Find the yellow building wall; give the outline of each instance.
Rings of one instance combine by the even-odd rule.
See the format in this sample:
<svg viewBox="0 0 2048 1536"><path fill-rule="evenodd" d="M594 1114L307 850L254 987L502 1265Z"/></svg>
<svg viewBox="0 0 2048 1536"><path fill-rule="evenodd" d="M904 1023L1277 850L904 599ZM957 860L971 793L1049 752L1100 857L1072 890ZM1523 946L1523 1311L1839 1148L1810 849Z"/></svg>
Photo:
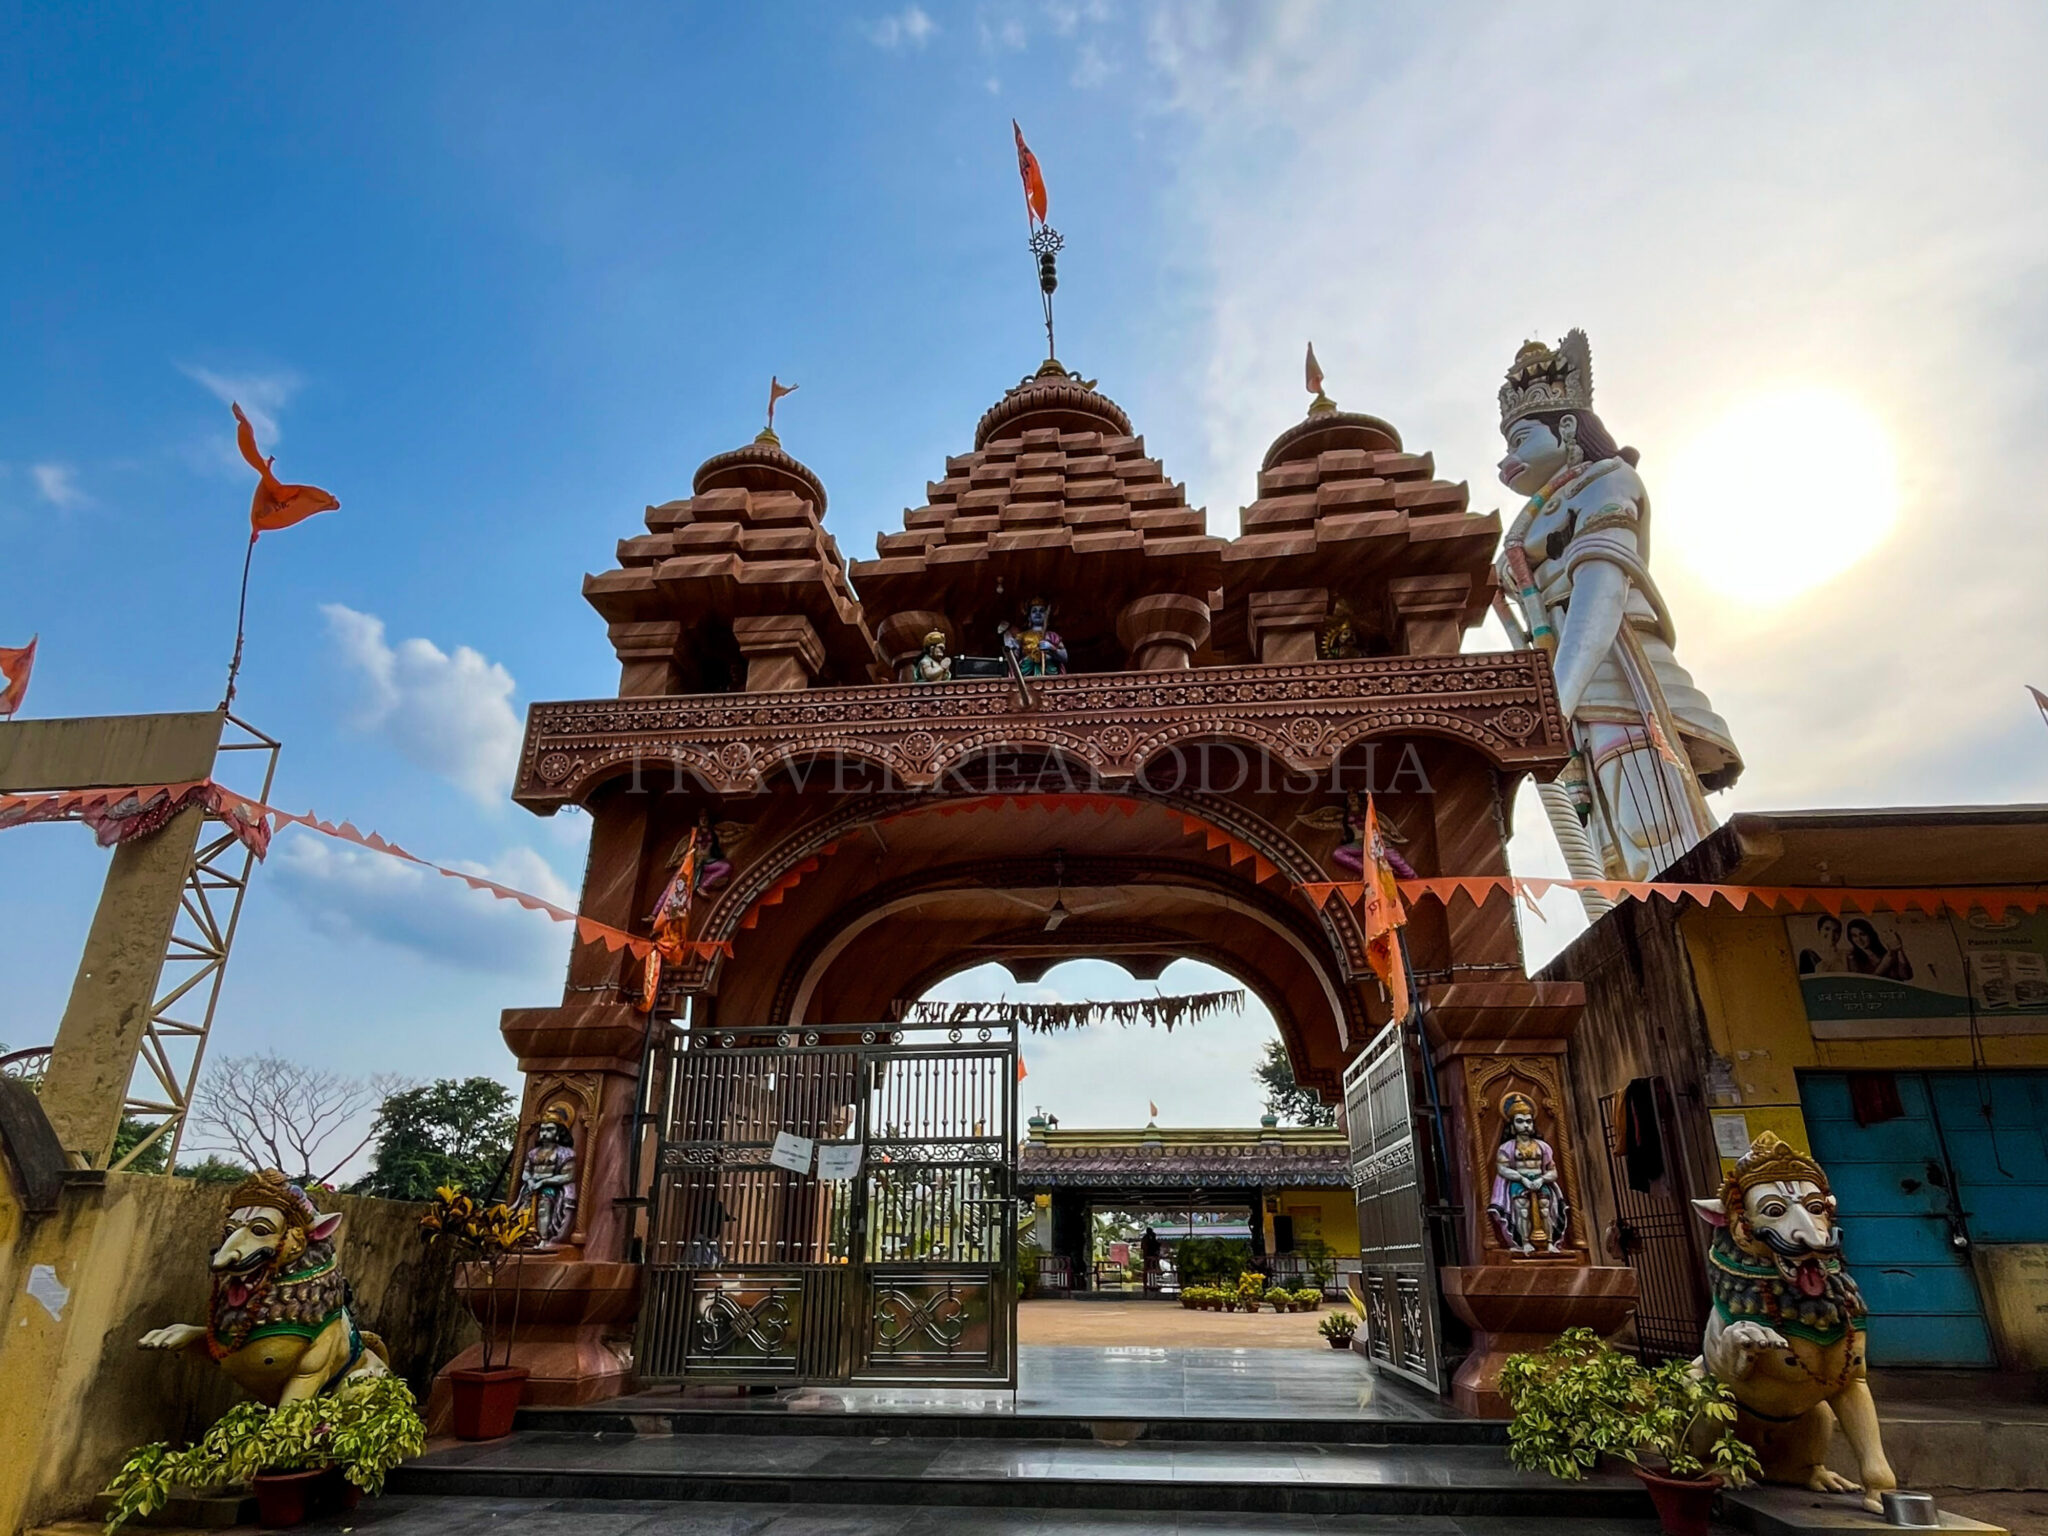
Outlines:
<svg viewBox="0 0 2048 1536"><path fill-rule="evenodd" d="M1295 1235L1298 1244L1305 1237L1301 1217L1311 1215L1320 1225L1319 1237L1333 1256L1356 1257L1360 1251L1355 1203L1349 1191L1310 1190L1281 1192L1276 1198L1280 1214L1295 1218Z"/></svg>
<svg viewBox="0 0 2048 1536"><path fill-rule="evenodd" d="M1712 1046L1731 1064L1741 1103L1709 1107L1742 1114L1750 1137L1769 1130L1809 1155L1812 1151L1800 1102L1797 1074L1802 1069L1851 1070L1967 1069L1974 1065L1968 1036L1815 1040L1806 1019L1794 956L1782 917L1693 908L1682 919L1681 928ZM2011 1367L2048 1369L2048 1245L1978 1245L1970 1257L2000 1357ZM1976 1044L1989 1068L2048 1068L2048 1035L1980 1035ZM1725 1154L1720 1165L1726 1174L1735 1160Z"/></svg>
<svg viewBox="0 0 2048 1536"><path fill-rule="evenodd" d="M1717 907L1688 910L1680 925L1714 1048L1730 1062L1742 1098L1739 1106L1752 1136L1769 1129L1804 1152L1811 1152L1795 1077L1800 1069L1855 1070L1970 1068L1973 1064L1967 1036L1815 1040L1807 1023L1793 955L1782 916L1739 914ZM2038 1035L1980 1035L1977 1043L1990 1067L2048 1067L2048 1034ZM1734 1159L1723 1157L1724 1173Z"/></svg>

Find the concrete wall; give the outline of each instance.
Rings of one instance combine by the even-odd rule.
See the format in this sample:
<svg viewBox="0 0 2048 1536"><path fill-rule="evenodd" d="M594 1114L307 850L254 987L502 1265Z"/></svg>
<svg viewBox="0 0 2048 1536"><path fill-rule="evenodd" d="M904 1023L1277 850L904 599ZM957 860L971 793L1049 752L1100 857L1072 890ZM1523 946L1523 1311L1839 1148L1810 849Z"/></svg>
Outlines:
<svg viewBox="0 0 2048 1536"><path fill-rule="evenodd" d="M206 1357L140 1351L134 1343L146 1330L173 1322L204 1323L209 1289L206 1268L229 1190L176 1178L86 1173L69 1180L56 1214L36 1219L22 1212L11 1179L0 1180L0 1382L0 1532L12 1534L42 1521L81 1511L130 1449L153 1440L187 1440L212 1423L238 1393ZM433 1371L472 1340L475 1330L453 1293L446 1260L427 1254L417 1232L418 1205L341 1196L317 1202L347 1213L339 1256L355 1288L363 1326L386 1339L396 1368L423 1398ZM29 1294L33 1280L46 1299Z"/></svg>

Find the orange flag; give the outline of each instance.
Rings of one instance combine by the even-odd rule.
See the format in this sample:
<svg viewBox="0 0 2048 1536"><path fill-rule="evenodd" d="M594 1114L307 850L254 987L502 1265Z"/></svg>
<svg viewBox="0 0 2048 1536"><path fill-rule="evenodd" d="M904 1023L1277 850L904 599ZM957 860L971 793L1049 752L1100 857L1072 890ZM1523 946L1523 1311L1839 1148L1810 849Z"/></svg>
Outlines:
<svg viewBox="0 0 2048 1536"><path fill-rule="evenodd" d="M1016 1078L1021 1083L1028 1075L1024 1057L1020 1051L1017 1060L1017 1067Z"/></svg>
<svg viewBox="0 0 2048 1536"><path fill-rule="evenodd" d="M1038 161L1025 142L1019 124L1013 118L1013 125L1020 172L1029 213L1039 223L1046 221L1048 205L1047 187Z"/></svg>
<svg viewBox="0 0 2048 1536"><path fill-rule="evenodd" d="M1322 394L1324 383L1324 375L1313 350L1313 345L1311 341L1307 348L1305 368L1305 385L1308 392L1318 395Z"/></svg>
<svg viewBox="0 0 2048 1536"><path fill-rule="evenodd" d="M771 389L768 407L767 422L768 427L772 432L776 404L782 398L798 389L800 385L780 386L778 377L771 375Z"/></svg>
<svg viewBox="0 0 2048 1536"><path fill-rule="evenodd" d="M1150 1118L1155 1120L1159 1112L1158 1106L1154 1103L1148 1101L1148 1105Z"/></svg>
<svg viewBox="0 0 2048 1536"><path fill-rule="evenodd" d="M259 481L252 500L251 513L252 541L263 532L284 529L321 512L338 509L341 503L328 492L315 486L281 483L273 473L274 458L266 458L260 453L251 424L237 403L230 404L238 424L237 437L241 455L259 473Z"/></svg>
<svg viewBox="0 0 2048 1536"><path fill-rule="evenodd" d="M13 716L21 707L29 682L39 640L37 635L25 648L0 648L0 677L5 679L5 687L0 689L0 716Z"/></svg>
<svg viewBox="0 0 2048 1536"><path fill-rule="evenodd" d="M2029 691L2040 710L2043 716L2044 722L2048 722L2048 694L2044 694L2040 689L2027 685Z"/></svg>
<svg viewBox="0 0 2048 1536"><path fill-rule="evenodd" d="M1400 949L1399 930L1408 919L1378 826L1372 795L1368 794L1363 842L1366 859L1366 875L1363 906L1367 963L1386 987L1392 1001L1392 1019L1404 1020L1409 1012L1410 996L1405 961Z"/></svg>

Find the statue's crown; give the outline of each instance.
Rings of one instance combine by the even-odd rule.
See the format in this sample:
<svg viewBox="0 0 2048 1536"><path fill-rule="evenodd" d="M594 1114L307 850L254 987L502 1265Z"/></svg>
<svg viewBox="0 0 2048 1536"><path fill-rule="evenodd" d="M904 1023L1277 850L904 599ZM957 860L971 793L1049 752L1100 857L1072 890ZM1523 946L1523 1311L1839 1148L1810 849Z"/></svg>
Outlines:
<svg viewBox="0 0 2048 1536"><path fill-rule="evenodd" d="M232 1211L248 1207L262 1206L277 1210L289 1225L303 1230L311 1228L321 1216L304 1191L278 1169L263 1169L252 1175L235 1188L229 1198L227 1210Z"/></svg>
<svg viewBox="0 0 2048 1536"><path fill-rule="evenodd" d="M1554 349L1534 339L1523 344L1509 368L1499 394L1503 432L1516 421L1533 414L1552 411L1591 411L1593 407L1593 384L1589 342L1584 330L1572 329Z"/></svg>
<svg viewBox="0 0 2048 1536"><path fill-rule="evenodd" d="M1824 1194L1830 1191L1825 1173L1813 1158L1799 1152L1772 1132L1765 1131L1754 1139L1749 1150L1737 1162L1727 1177L1725 1194L1738 1204L1742 1194L1760 1184L1804 1181L1816 1184Z"/></svg>

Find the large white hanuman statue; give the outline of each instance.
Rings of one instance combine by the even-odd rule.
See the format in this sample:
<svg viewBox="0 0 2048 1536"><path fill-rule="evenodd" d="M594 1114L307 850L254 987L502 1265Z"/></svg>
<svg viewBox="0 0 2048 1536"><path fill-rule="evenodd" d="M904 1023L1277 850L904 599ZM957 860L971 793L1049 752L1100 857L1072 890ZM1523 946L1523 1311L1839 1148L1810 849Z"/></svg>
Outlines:
<svg viewBox="0 0 2048 1536"><path fill-rule="evenodd" d="M1674 624L1649 571L1650 502L1632 450L1619 448L1593 410L1590 347L1584 332L1572 330L1555 350L1533 340L1519 350L1500 390L1501 428L1508 450L1498 469L1503 484L1530 499L1506 534L1497 568L1506 595L1501 616L1519 642L1551 653L1561 708L1570 722L1576 756L1556 782L1539 788L1571 873L1580 878L1649 880L1716 827L1704 794L1734 783L1743 766L1726 724L1674 656ZM1595 915L1607 905L1596 897L1586 903Z"/></svg>

